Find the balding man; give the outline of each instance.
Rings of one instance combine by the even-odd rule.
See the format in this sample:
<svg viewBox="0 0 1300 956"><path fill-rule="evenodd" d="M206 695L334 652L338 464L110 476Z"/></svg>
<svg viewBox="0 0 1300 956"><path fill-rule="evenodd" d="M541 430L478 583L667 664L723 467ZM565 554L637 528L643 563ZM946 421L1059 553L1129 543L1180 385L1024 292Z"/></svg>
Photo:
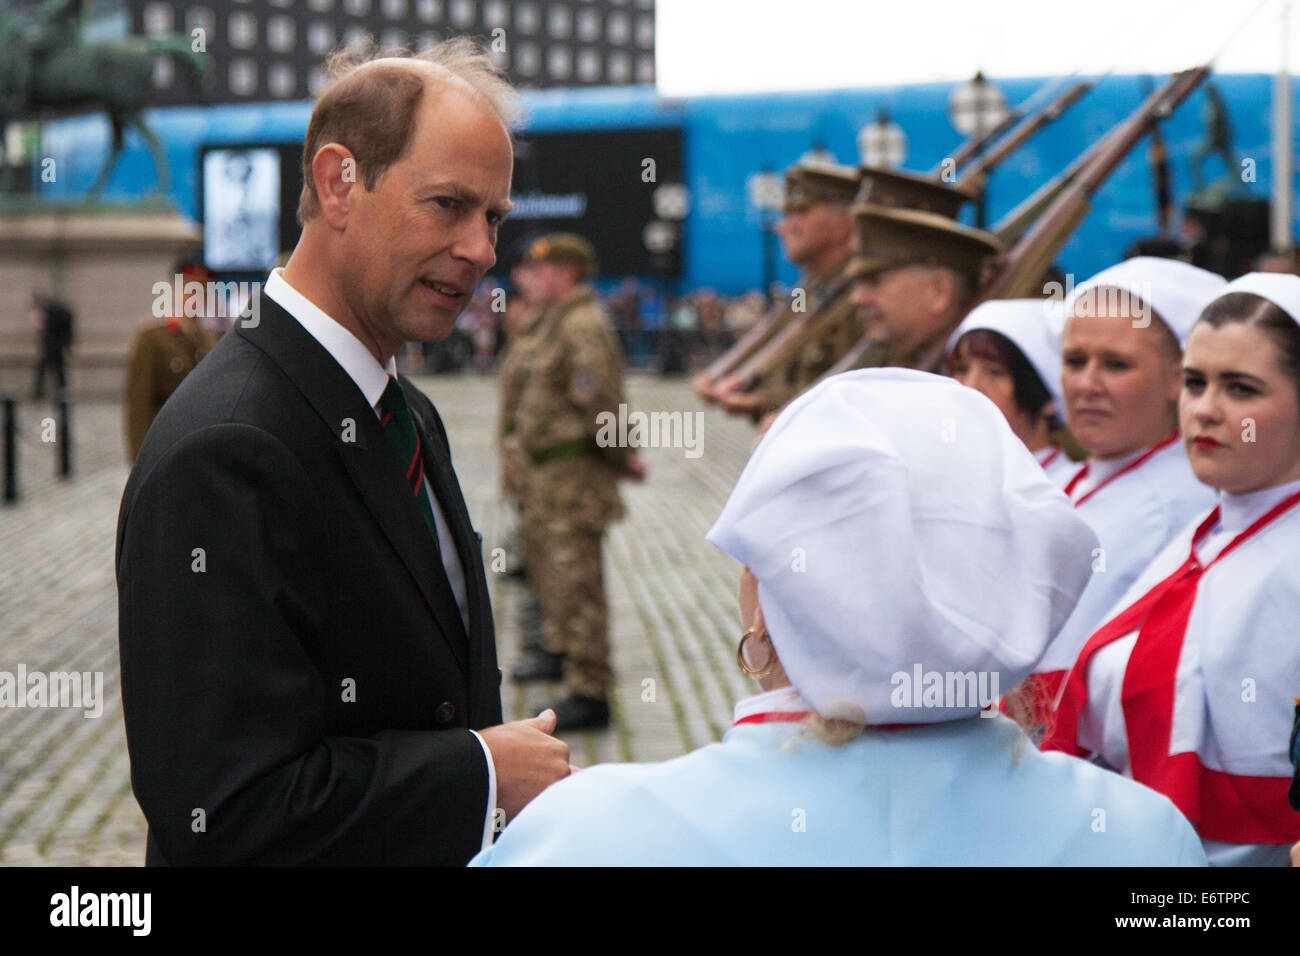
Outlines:
<svg viewBox="0 0 1300 956"><path fill-rule="evenodd" d="M544 787L570 772L567 747L552 736L554 714L501 725L500 678L480 547L455 476L442 420L428 398L396 372L393 355L407 342L445 339L495 257L497 229L509 209L513 93L476 46L455 40L418 57L345 65L314 107L304 146L303 234L288 264L269 276L252 316L242 319L177 391L150 428L123 496L117 540L122 693L134 791L149 824L148 864L463 864Z"/></svg>

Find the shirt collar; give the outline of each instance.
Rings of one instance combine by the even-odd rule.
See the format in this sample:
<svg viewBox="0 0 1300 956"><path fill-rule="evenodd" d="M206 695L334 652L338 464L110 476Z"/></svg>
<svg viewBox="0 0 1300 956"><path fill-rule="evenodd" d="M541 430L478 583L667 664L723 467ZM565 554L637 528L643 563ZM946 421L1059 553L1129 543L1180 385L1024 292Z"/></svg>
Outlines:
<svg viewBox="0 0 1300 956"><path fill-rule="evenodd" d="M1139 457L1149 451L1150 447L1145 447L1127 455L1101 460L1090 458L1088 460L1089 473L1087 477L1090 483L1095 484L1105 480L1129 465Z"/></svg>
<svg viewBox="0 0 1300 956"><path fill-rule="evenodd" d="M755 714L764 713L802 712L812 710L795 688L787 686L762 693L739 701L735 704L733 720L738 721Z"/></svg>
<svg viewBox="0 0 1300 956"><path fill-rule="evenodd" d="M355 383L372 408L377 405L388 383L388 379L397 375L395 360L391 357L385 369L357 337L291 286L283 276L281 268L275 268L269 275L263 290L266 295L282 307L329 353Z"/></svg>
<svg viewBox="0 0 1300 956"><path fill-rule="evenodd" d="M1274 506L1290 495L1300 490L1300 481L1294 481L1285 484L1237 495L1221 492L1219 497L1221 510L1220 514L1219 527L1222 531L1234 534L1239 533Z"/></svg>

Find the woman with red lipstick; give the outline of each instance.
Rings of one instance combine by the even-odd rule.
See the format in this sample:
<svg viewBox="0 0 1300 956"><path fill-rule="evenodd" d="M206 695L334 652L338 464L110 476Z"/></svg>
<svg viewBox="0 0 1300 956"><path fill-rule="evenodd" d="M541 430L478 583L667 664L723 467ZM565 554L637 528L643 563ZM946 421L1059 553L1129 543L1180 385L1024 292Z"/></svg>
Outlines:
<svg viewBox="0 0 1300 956"><path fill-rule="evenodd" d="M1089 456L1064 485L1065 492L1099 537L1100 547L1093 553L1093 575L1073 614L1037 665L1037 671L1017 693L1019 713L1041 727L1064 677L1086 639L1170 539L1194 516L1213 504L1213 493L1195 478L1178 438L1175 409L1181 385L1182 348L1200 311L1226 284L1220 276L1175 260L1139 256L1102 271L1068 293L1062 341L1062 387L1068 428Z"/></svg>
<svg viewBox="0 0 1300 956"><path fill-rule="evenodd" d="M1288 865L1290 845L1300 838L1300 816L1287 803L1292 771L1288 751L1296 696L1300 696L1300 642L1295 639L1300 606L1300 276L1253 273L1232 282L1206 307L1187 342L1179 407L1180 422L1189 460L1198 479L1218 492L1218 506L1194 519L1171 541L1085 645L1067 677L1044 748L1086 755L1167 795L1196 826L1212 865Z"/></svg>
<svg viewBox="0 0 1300 956"><path fill-rule="evenodd" d="M1062 485L1078 468L1052 437L1061 424L1059 416L1062 405L1059 336L1051 333L1061 320L1059 303L1038 299L989 300L973 309L949 339L948 372L960 383L981 392L998 406L1012 429L1034 455L1050 479Z"/></svg>

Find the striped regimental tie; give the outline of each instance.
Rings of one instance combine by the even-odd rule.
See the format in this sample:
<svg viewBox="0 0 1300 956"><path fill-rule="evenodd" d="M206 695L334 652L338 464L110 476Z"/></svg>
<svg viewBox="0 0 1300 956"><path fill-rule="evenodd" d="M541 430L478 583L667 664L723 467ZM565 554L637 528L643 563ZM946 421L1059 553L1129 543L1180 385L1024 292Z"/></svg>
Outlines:
<svg viewBox="0 0 1300 956"><path fill-rule="evenodd" d="M416 502L434 541L435 547L440 554L440 542L432 509L424 484L424 474L419 435L411 412L397 379L389 375L388 384L379 401L383 430L404 469L406 482Z"/></svg>

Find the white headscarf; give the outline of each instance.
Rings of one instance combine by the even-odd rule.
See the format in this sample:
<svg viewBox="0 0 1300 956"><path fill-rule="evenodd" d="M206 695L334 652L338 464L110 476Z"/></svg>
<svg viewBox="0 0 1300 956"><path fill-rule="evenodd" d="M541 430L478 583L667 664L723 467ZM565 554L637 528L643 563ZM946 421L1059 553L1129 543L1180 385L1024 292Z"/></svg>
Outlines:
<svg viewBox="0 0 1300 956"><path fill-rule="evenodd" d="M899 369L871 369L834 376L795 400L781 413L753 454L707 539L752 569L771 640L794 687L821 715L877 724L940 722L974 715L990 700L944 694L938 702L923 700L918 681L936 673L947 686L956 675L973 674L982 694L1006 692L1029 673L1072 610L1090 575L1096 538L986 397L945 377Z"/></svg>
<svg viewBox="0 0 1300 956"><path fill-rule="evenodd" d="M1143 256L1129 259L1103 270L1076 287L1066 296L1065 305L1067 317L1078 303L1082 305L1081 314L1095 316L1102 312L1108 299L1106 293L1094 291L1106 288L1118 289L1141 301L1130 305L1135 311L1146 305L1155 311L1178 340L1180 347L1185 347L1192 326L1209 300L1222 293L1226 281L1219 275L1178 260Z"/></svg>
<svg viewBox="0 0 1300 956"><path fill-rule="evenodd" d="M1252 272L1233 280L1221 289L1215 299L1237 292L1251 293L1267 299L1288 314L1293 320L1300 324L1300 276L1282 273L1260 272Z"/></svg>
<svg viewBox="0 0 1300 956"><path fill-rule="evenodd" d="M1046 299L987 300L970 312L949 339L948 352L952 352L961 338L968 332L981 329L997 332L1011 341L1028 360L1060 411L1064 410L1061 385L1061 353L1059 331L1061 307L1059 303Z"/></svg>

